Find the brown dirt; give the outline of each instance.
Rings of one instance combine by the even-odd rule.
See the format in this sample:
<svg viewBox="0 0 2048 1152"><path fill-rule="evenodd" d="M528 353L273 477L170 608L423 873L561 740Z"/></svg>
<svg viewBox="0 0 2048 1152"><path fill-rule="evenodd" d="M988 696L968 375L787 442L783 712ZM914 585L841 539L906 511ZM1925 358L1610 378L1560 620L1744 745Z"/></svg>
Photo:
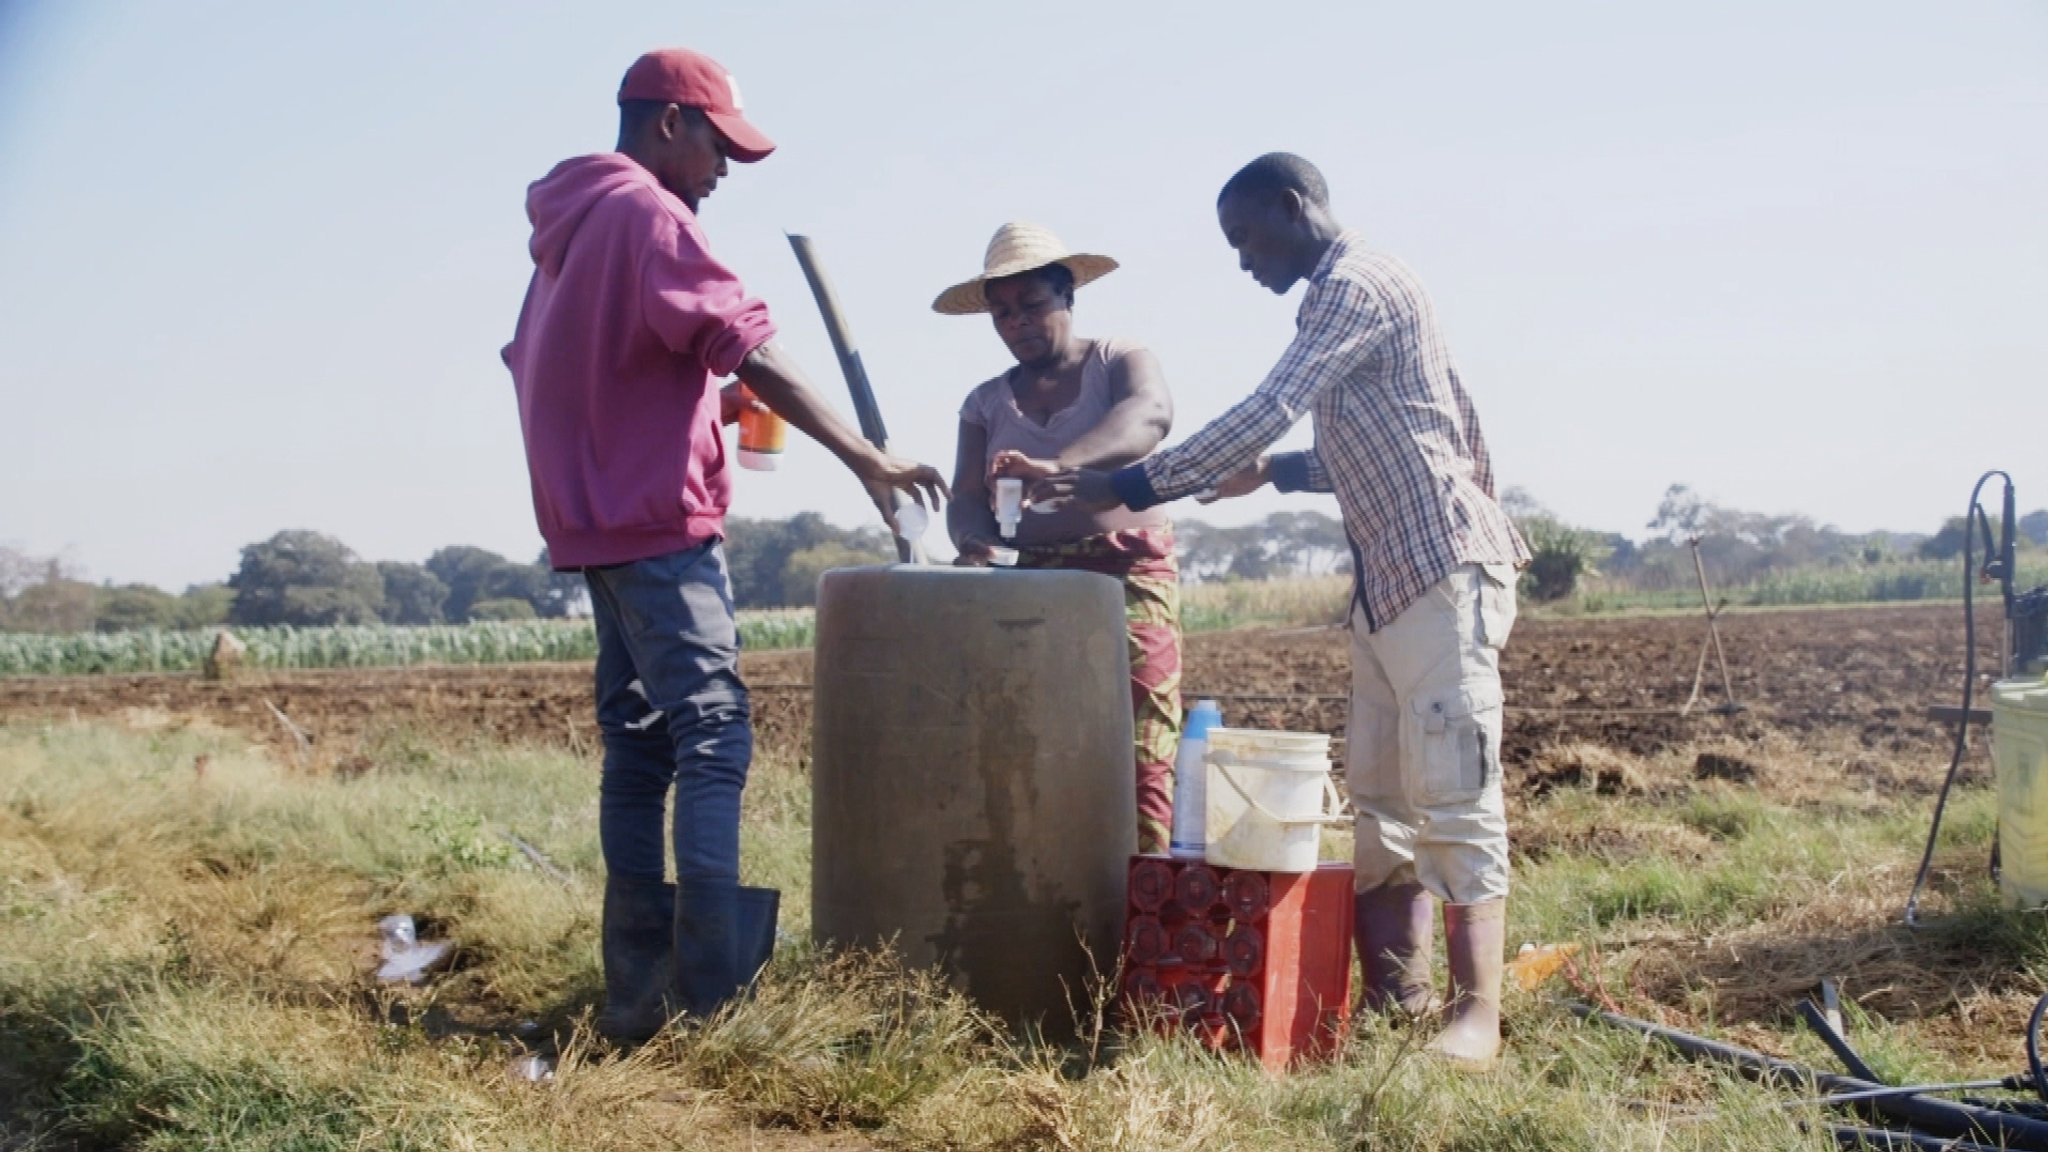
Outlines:
<svg viewBox="0 0 2048 1152"><path fill-rule="evenodd" d="M1700 618L1534 619L1519 624L1503 665L1510 708L1504 750L1516 851L1527 859L1588 852L1619 863L1651 854L1706 861L1716 850L1710 835L1666 824L1638 827L1556 817L1544 797L1562 788L1653 799L1720 787L1753 790L1783 804L1874 809L1937 787L1953 733L1923 716L1927 705L1954 703L1963 669L1960 612L1953 606L1892 606L1728 614L1720 627L1741 712L1725 715L1712 661L1700 708L1682 717L1706 631ZM313 737L313 766L346 773L370 768L384 739L545 742L597 757L588 664L254 673L225 685L190 676L0 678L0 722L79 717L150 726L198 723L234 728L293 756L305 756L273 707ZM1736 1039L1770 1049L1789 1004L1828 974L1842 980L1868 1011L1912 1025L1918 1039L1968 1064L2003 1061L2036 989L2003 957L1981 957L1966 943L1899 927L1889 898L1808 908L1722 936L1667 935L1628 944L1631 1011L1734 1026ZM1231 724L1344 733L1349 664L1346 634L1333 628L1203 634L1187 644L1186 694L1220 696ZM767 755L807 755L812 656L795 652L746 655L761 748Z"/></svg>
<svg viewBox="0 0 2048 1152"><path fill-rule="evenodd" d="M1949 733L1921 716L1926 705L1953 702L1963 662L1958 610L1948 606L1896 606L1730 614L1721 625L1736 694L1747 710L1734 715L1716 714L1721 692L1713 686L1690 717L1675 714L1688 698L1705 629L1698 618L1542 619L1521 622L1505 657L1509 710L1504 754L1512 791L1536 796L1586 770L1600 786L1634 792L1642 782L1567 763L1572 746L1594 746L1639 760L1702 744L1724 748L1692 766L1699 777L1751 774L1769 792L1774 780L1755 749L1775 744L1823 754L1836 773L1863 788L1926 790L1935 784ZM555 664L256 673L225 685L183 675L0 679L0 720L164 714L236 728L285 749L295 742L270 705L310 734L331 765L346 770L368 743L399 731L423 736L548 742L595 750L588 666ZM1231 724L1343 733L1349 670L1346 635L1334 629L1213 633L1189 640L1185 680L1188 696L1220 695ZM743 667L755 691L756 726L763 748L803 755L808 746L810 653L749 653Z"/></svg>

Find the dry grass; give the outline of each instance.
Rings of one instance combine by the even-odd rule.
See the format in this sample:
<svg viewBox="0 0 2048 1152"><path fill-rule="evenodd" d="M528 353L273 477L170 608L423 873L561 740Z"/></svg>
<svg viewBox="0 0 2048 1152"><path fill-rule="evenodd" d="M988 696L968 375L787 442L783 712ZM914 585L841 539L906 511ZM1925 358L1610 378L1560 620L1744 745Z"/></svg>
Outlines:
<svg viewBox="0 0 2048 1152"><path fill-rule="evenodd" d="M1568 1017L1543 995L1511 993L1511 1056L1500 1075L1463 1077L1416 1057L1422 1031L1363 1022L1341 1060L1281 1078L1172 1038L1092 1032L1078 1049L1041 1048L1013 1039L931 975L903 971L886 957L830 957L787 946L758 994L718 1020L624 1056L592 1048L581 1027L596 996L597 860L592 766L559 751L429 743L400 734L369 747L369 764L349 776L283 764L235 736L152 714L126 727L0 728L0 1148L695 1148L700 1147L1050 1149L1744 1149L1828 1147L1757 1090ZM1996 911L1976 870L1991 836L1989 797L1963 794L1941 854L1940 928L1911 934L1893 924L1925 816L1921 797L1890 797L1837 769L1833 751L1769 740L1673 750L1645 760L1587 744L1546 752L1547 790L1517 801L1512 941L1583 943L1572 977L1586 993L1690 1027L1724 1026L1749 1044L1825 1061L1785 1011L1825 975L1844 982L1860 1043L1889 1068L1943 1075L2012 1070L2018 1021L2048 967L2048 934L2035 918ZM798 759L770 748L747 795L747 879L785 888L793 933L806 931L809 789ZM460 945L456 967L421 990L381 990L369 979L376 917L405 909ZM533 842L571 876L563 885L504 848L503 831ZM508 1076L511 1059L536 1049L561 1061L544 1086ZM1741 784L1698 770L1704 753L1755 767ZM1713 1108L1715 1124L1679 1123L1677 1112Z"/></svg>
<svg viewBox="0 0 2048 1152"><path fill-rule="evenodd" d="M1342 624L1347 611L1352 585L1348 575L1264 581L1222 581L1184 585L1182 592L1182 626L1189 633L1250 626L1293 627Z"/></svg>

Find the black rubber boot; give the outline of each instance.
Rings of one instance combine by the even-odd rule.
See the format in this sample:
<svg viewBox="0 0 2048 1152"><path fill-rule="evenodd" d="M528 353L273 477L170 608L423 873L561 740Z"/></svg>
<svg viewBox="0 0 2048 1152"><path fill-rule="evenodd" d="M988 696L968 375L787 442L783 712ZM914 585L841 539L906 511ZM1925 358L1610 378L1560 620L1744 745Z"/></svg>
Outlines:
<svg viewBox="0 0 2048 1152"><path fill-rule="evenodd" d="M771 959L776 941L780 890L764 888L740 887L738 891L739 977L742 984L751 985Z"/></svg>
<svg viewBox="0 0 2048 1152"><path fill-rule="evenodd" d="M602 956L605 981L605 1003L597 1022L598 1033L617 1044L636 1045L648 1041L667 1023L671 1013L669 999L675 894L673 886L659 882L610 878L606 885L603 911Z"/></svg>
<svg viewBox="0 0 2048 1152"><path fill-rule="evenodd" d="M735 881L686 880L678 882L674 907L674 951L672 988L677 1009L697 1020L707 1020L735 996L742 982L740 960L739 887Z"/></svg>
<svg viewBox="0 0 2048 1152"><path fill-rule="evenodd" d="M1355 895L1355 940L1364 982L1364 1004L1370 1011L1417 1018L1431 1011L1433 996L1432 954L1437 915L1436 902L1420 884L1412 883L1379 887Z"/></svg>

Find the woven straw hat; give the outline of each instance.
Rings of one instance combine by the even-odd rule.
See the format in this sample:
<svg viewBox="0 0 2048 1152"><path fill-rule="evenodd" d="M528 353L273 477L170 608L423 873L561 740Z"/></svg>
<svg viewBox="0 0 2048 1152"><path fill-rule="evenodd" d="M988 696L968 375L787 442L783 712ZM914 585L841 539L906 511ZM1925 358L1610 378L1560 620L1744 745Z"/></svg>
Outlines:
<svg viewBox="0 0 2048 1152"><path fill-rule="evenodd" d="M1012 221L1001 226L990 241L984 257L984 273L947 289L934 300L933 311L949 315L968 315L988 312L983 286L987 281L1000 279L1055 264L1064 265L1073 275L1076 288L1092 282L1118 267L1116 260L1100 255L1070 253L1056 235L1043 226Z"/></svg>

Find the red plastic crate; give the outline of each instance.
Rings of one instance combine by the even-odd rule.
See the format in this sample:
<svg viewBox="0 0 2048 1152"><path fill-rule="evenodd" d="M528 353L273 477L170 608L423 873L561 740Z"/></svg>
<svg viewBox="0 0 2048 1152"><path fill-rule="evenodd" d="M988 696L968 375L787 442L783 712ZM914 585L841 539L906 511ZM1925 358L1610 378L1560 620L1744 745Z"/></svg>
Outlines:
<svg viewBox="0 0 2048 1152"><path fill-rule="evenodd" d="M1158 1019L1164 1027L1188 1029L1216 1048L1241 1048L1257 1055L1265 1066L1279 1071L1297 1059L1331 1055L1348 1028L1351 990L1352 868L1342 863L1326 864L1307 874L1224 869L1160 856L1135 856L1130 861L1122 955L1123 997L1128 1011Z"/></svg>

